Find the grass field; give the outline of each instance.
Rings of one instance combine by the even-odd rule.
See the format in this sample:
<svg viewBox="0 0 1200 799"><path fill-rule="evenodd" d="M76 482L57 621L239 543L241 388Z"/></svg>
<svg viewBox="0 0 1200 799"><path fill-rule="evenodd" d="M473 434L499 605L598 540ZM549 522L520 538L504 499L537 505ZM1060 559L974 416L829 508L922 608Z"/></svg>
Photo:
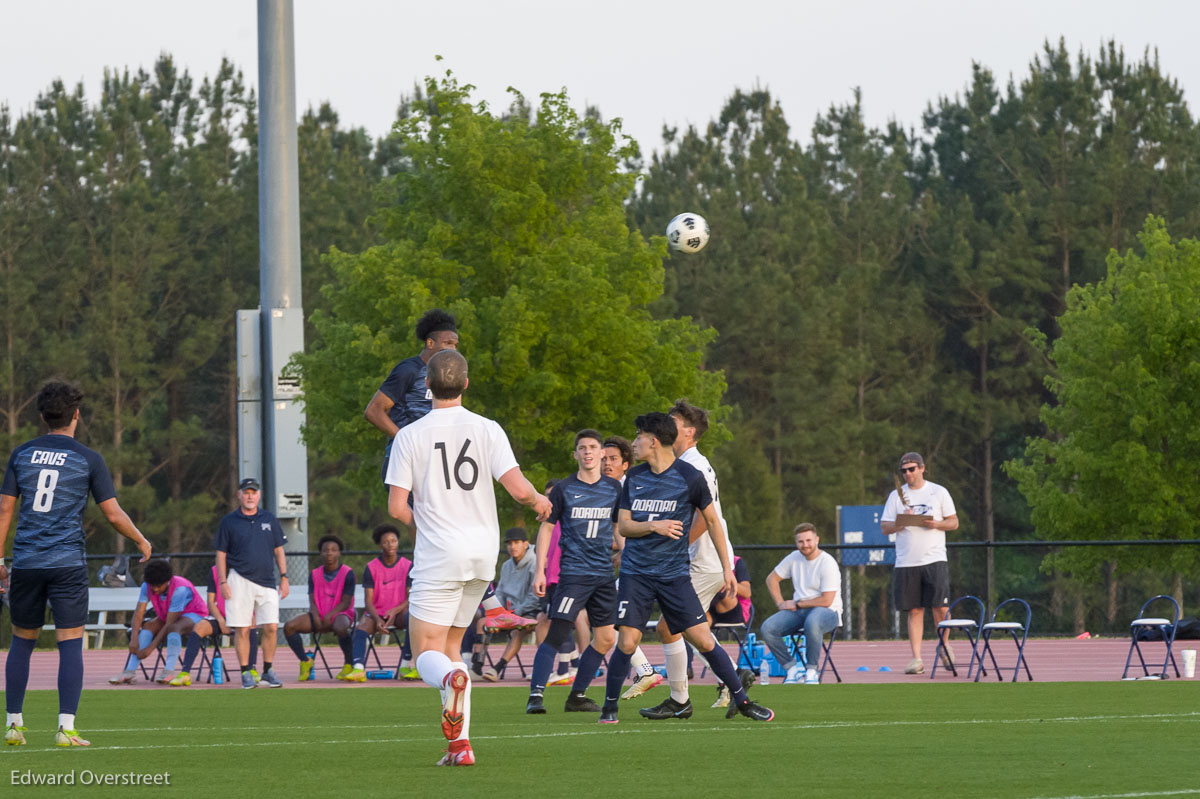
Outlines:
<svg viewBox="0 0 1200 799"><path fill-rule="evenodd" d="M34 788L11 784L15 773L49 774L84 769L95 773L170 772L172 790L183 796L295 797L329 792L338 796L450 796L506 797L572 794L621 797L699 795L841 797L1046 797L1165 796L1199 794L1200 685L1173 682L871 685L755 687L751 694L777 711L776 721L724 720L723 711L709 709L711 686L696 690L697 714L687 721L646 722L624 701L619 726L599 726L594 715L561 713L566 688L549 692L547 716L525 716L523 688L475 689L471 737L479 762L474 768L435 768L442 750L436 693L430 689L364 686L298 690L96 691L85 693L79 717L80 731L94 743L90 749L56 749L52 744L56 694L44 691L29 692L25 707L29 745L3 749L2 794L121 796L164 788ZM650 695L655 703L666 694L661 688Z"/></svg>

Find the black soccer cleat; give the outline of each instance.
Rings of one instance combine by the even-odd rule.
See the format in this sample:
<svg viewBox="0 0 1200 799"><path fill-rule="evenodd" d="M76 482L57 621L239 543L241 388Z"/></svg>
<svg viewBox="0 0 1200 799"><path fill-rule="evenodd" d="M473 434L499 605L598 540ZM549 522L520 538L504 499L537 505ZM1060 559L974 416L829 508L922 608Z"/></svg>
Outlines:
<svg viewBox="0 0 1200 799"><path fill-rule="evenodd" d="M576 693L572 692L568 697L563 708L565 712L601 712L601 707L583 693Z"/></svg>
<svg viewBox="0 0 1200 799"><path fill-rule="evenodd" d="M775 715L772 710L747 699L745 703L737 707L736 711L742 715L757 721L770 721L774 719ZM727 712L727 718L732 718L731 714ZM732 706L729 710L733 711Z"/></svg>
<svg viewBox="0 0 1200 799"><path fill-rule="evenodd" d="M669 697L658 705L650 708L643 708L639 710L640 715L650 720L658 720L674 718L683 719L692 717L693 710L690 699L684 703L679 703Z"/></svg>
<svg viewBox="0 0 1200 799"><path fill-rule="evenodd" d="M543 702L543 696L539 694L530 694L525 711L528 714L546 714L546 709Z"/></svg>
<svg viewBox="0 0 1200 799"><path fill-rule="evenodd" d="M606 707L601 710L601 712L598 723L603 724L618 724L617 707Z"/></svg>

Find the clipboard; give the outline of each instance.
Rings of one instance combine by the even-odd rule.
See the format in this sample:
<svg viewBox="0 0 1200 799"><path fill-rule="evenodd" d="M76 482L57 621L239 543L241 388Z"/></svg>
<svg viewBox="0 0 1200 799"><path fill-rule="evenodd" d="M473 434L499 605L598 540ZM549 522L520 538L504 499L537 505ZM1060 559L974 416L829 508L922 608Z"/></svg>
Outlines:
<svg viewBox="0 0 1200 799"><path fill-rule="evenodd" d="M934 518L930 515L908 514L897 514L895 522L899 525L905 527L921 527L921 521L930 520Z"/></svg>

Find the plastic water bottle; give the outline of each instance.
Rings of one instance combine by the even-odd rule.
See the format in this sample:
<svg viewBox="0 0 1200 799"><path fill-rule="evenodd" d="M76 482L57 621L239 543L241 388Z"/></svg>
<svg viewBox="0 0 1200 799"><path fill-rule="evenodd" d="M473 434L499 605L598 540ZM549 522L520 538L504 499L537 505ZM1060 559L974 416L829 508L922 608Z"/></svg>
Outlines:
<svg viewBox="0 0 1200 799"><path fill-rule="evenodd" d="M212 682L219 685L224 683L224 670L222 657L218 651L213 657L211 665L212 673Z"/></svg>
<svg viewBox="0 0 1200 799"><path fill-rule="evenodd" d="M760 685L770 685L770 665L765 657L760 661L759 674L759 679L758 681Z"/></svg>

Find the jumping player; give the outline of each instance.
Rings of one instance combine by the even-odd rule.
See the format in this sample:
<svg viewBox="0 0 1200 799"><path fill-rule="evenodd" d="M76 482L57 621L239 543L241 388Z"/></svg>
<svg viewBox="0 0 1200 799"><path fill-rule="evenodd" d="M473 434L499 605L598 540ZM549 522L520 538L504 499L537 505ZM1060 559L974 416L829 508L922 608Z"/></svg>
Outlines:
<svg viewBox="0 0 1200 799"><path fill-rule="evenodd" d="M576 434L573 454L580 467L577 473L556 483L550 494L551 514L539 527L533 591L540 597L546 594L546 550L556 522L560 525L561 558L558 582L548 614L551 620L546 638L536 650L526 713L545 713L544 692L558 649L569 638L579 612L585 609L593 626L591 643L582 654L571 691L565 703L565 711L597 712L601 709L586 695L586 690L615 641L616 593L611 559L613 518L621 492L621 484L616 480L602 475L603 448L600 433L588 428Z"/></svg>
<svg viewBox="0 0 1200 799"><path fill-rule="evenodd" d="M724 531L704 478L694 467L676 458L671 446L677 437L677 425L666 413L656 412L639 416L635 422L638 433L634 443L634 455L645 462L629 471L619 503L618 530L627 539L622 558L617 624L620 628L617 649L610 660L605 700L599 722L616 724L621 687L655 600L659 603L669 632L686 637L730 690L734 706L731 711L765 722L774 718L773 711L749 700L732 661L712 636L705 613L689 580L688 531L697 510L702 514L723 566L723 589L732 592L737 588L727 553ZM688 718L693 714L691 701L677 702L670 697L658 706L640 711L647 718Z"/></svg>
<svg viewBox="0 0 1200 799"><path fill-rule="evenodd" d="M59 655L59 713L55 744L62 747L90 745L76 731L75 719L83 684L82 640L88 612L88 579L82 518L89 492L106 518L120 534L134 542L146 562L151 556L151 546L118 503L111 475L101 455L75 441L83 393L74 385L53 381L43 386L37 397L37 409L51 432L18 446L10 456L0 490L0 556L15 512L17 517L11 578L0 558L0 590L8 591L13 635L5 667L6 745L24 745L23 702L28 681L30 658L44 622L47 602L51 606Z"/></svg>
<svg viewBox="0 0 1200 799"><path fill-rule="evenodd" d="M541 521L550 513L550 501L537 491L520 470L507 437L500 425L462 408L462 394L468 385L467 360L454 350L443 350L429 359L426 381L433 396L431 413L401 429L394 440L387 475L390 515L415 530L413 582L409 605L410 625L418 671L425 683L442 691L442 731L450 746L438 765L462 766L475 764L469 740L471 682L466 664L460 660L462 636L471 622L486 588L495 575L496 554L499 549L499 526L492 480L496 480L521 504L532 507Z"/></svg>

